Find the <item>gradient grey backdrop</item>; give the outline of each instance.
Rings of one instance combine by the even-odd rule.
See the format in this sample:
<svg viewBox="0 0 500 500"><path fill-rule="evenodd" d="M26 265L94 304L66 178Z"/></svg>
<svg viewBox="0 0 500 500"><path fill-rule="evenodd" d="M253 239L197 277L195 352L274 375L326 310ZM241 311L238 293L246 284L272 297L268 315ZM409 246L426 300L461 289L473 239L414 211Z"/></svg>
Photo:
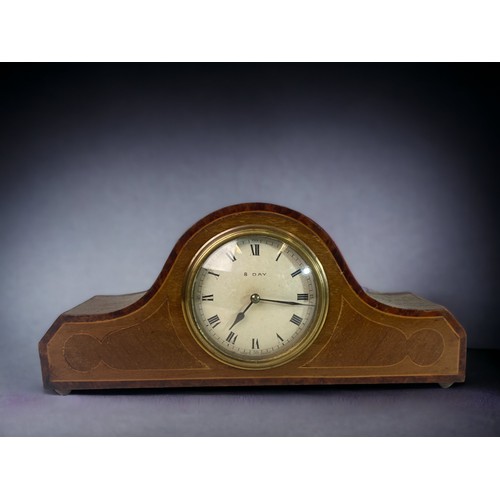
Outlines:
<svg viewBox="0 0 500 500"><path fill-rule="evenodd" d="M274 202L307 214L331 234L361 285L383 291L411 291L447 306L467 329L469 348L500 348L497 317L498 239L497 190L492 171L498 168L499 65L58 65L2 66L0 70L1 161L2 189L0 220L2 232L1 262L0 411L0 434L225 434L225 428L203 424L173 414L170 428L166 421L128 420L120 427L109 415L96 423L94 413L105 412L100 405L132 405L129 415L138 415L158 398L201 398L217 406L213 398L228 396L230 406L237 391L169 392L151 395L77 396L58 398L43 393L36 344L59 314L96 294L119 294L149 289L177 240L188 227L208 213L229 204L252 201ZM363 428L329 426L306 428L305 434L363 433ZM234 425L227 434L279 434L279 427L268 433L252 420L254 427ZM378 427L365 432L384 434L390 428ZM276 393L265 391L253 395L273 398ZM441 433L430 425L424 433ZM281 398L296 396L295 392L283 392ZM211 411L195 406L193 413Z"/></svg>

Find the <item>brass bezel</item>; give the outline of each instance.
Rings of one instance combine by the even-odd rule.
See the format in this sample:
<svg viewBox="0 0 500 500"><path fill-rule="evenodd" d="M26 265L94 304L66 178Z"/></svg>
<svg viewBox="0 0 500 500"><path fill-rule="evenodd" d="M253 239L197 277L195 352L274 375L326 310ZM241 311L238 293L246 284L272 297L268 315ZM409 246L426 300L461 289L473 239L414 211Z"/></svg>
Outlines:
<svg viewBox="0 0 500 500"><path fill-rule="evenodd" d="M329 303L328 282L322 264L313 251L299 238L287 231L272 226L262 225L246 225L232 228L222 232L208 240L200 249L189 264L183 286L182 307L186 322L194 338L201 347L215 359L230 366L243 369L258 370L277 367L289 362L299 356L310 346L317 337L325 321ZM233 357L220 350L207 338L195 319L193 295L193 285L197 274L201 266L208 256L218 248L231 240L250 235L275 238L283 241L296 250L312 269L315 276L317 291L315 316L308 330L298 342L285 351L269 358L252 360Z"/></svg>

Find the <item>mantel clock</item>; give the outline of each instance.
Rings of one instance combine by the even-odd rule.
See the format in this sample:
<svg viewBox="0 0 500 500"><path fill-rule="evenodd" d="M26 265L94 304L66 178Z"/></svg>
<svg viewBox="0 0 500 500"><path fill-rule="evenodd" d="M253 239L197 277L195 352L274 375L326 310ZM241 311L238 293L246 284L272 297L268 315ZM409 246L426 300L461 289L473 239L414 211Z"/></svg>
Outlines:
<svg viewBox="0 0 500 500"><path fill-rule="evenodd" d="M39 346L44 385L61 394L84 389L311 384L436 383L444 387L465 380L466 334L454 316L443 307L410 293L381 293L365 289L358 284L330 236L311 219L290 209L270 204L253 203L230 206L208 215L188 230L176 244L157 279L148 291L118 296L97 296L61 315L41 340Z"/></svg>

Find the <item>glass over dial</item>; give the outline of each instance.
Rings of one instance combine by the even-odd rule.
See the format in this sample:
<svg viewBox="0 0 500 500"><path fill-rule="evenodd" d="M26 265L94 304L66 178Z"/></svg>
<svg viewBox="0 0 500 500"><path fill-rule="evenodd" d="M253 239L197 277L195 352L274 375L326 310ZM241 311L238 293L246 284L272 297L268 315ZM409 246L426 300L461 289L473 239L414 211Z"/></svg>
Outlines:
<svg viewBox="0 0 500 500"><path fill-rule="evenodd" d="M195 268L188 292L189 315L199 340L208 351L226 363L249 368L262 368L287 362L305 349L315 337L324 318L327 298L326 280L320 263L308 247L291 235L281 235L269 231L251 232L246 231L212 244Z"/></svg>

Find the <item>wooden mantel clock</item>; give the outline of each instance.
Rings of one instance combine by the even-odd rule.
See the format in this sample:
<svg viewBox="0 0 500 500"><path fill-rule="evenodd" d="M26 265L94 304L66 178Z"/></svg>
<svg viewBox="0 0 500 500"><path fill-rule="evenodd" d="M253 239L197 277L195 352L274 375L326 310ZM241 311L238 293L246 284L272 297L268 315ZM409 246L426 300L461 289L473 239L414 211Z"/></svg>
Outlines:
<svg viewBox="0 0 500 500"><path fill-rule="evenodd" d="M466 333L452 314L441 306L409 293L379 293L363 289L356 281L335 244L326 232L306 216L286 208L269 204L253 203L227 207L205 217L186 232L175 246L156 281L148 291L118 296L96 296L61 315L41 340L39 346L44 385L60 394L82 389L149 388L191 386L243 386L299 384L437 383L444 387L465 379Z"/></svg>

